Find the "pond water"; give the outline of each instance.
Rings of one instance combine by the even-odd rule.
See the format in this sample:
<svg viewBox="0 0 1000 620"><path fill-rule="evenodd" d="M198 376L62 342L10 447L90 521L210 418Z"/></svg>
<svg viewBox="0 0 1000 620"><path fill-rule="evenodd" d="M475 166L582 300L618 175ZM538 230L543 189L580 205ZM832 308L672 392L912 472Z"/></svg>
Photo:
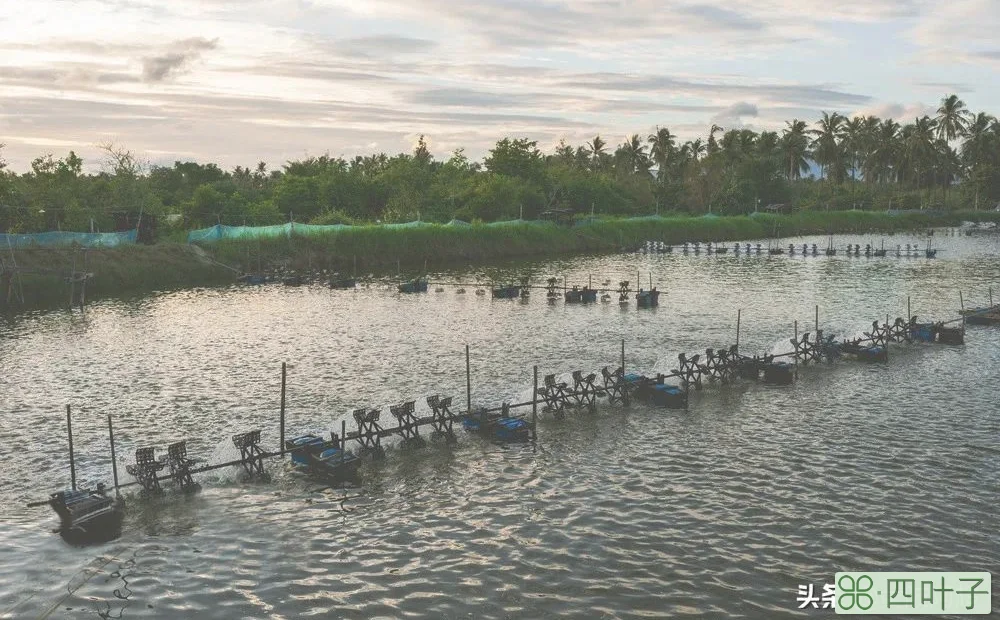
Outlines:
<svg viewBox="0 0 1000 620"><path fill-rule="evenodd" d="M813 331L817 304L821 329L843 337L858 334L878 318L905 316L908 296L914 314L929 320L957 317L960 290L967 305L986 305L989 287L1000 281L1000 236L985 234L934 238L939 258L637 254L588 257L432 274L431 282L479 282L530 273L536 283L564 275L571 285L652 278L663 294L658 308L548 304L540 289L526 302L445 291L400 296L391 282L373 282L351 291L275 285L166 292L134 300L102 300L81 311L47 311L0 320L0 486L0 617L249 618L337 617L624 618L682 616L768 618L823 613L796 609L798 584L828 584L840 570L992 570L1000 565L997 501L1000 478L1000 328L969 326L965 345L897 345L885 365L848 362L804 368L795 386L779 388L747 383L710 387L692 396L689 411L605 406L559 420L541 414L536 443L504 446L461 434L457 445L390 450L385 460L363 466L361 488L326 490L270 461L271 483L242 484L229 469L201 477L203 492L190 498L130 499L123 536L105 545L74 549L50 532L57 522L50 509L24 506L70 484L63 408L73 405L78 477L85 485L112 479L105 416L113 415L121 465L140 447L187 439L189 454L216 462L232 455L231 434L261 427L266 447L277 446L280 363L288 362L288 433L336 430L353 407L380 407L441 392L465 407L465 344L470 346L473 403L493 405L529 396L535 363L543 374L616 367L624 337L628 371L670 371L680 354L733 344L740 311L742 353L786 351L796 320L800 331ZM926 242L926 237L886 236L886 247ZM838 235L834 243L879 243L880 239ZM826 238L797 238L787 243L827 244Z"/></svg>

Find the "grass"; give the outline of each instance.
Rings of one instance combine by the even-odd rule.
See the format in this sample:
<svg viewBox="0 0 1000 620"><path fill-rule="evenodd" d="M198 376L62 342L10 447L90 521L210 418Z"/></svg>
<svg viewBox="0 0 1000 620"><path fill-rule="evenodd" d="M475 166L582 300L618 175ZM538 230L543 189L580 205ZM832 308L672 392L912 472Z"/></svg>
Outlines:
<svg viewBox="0 0 1000 620"><path fill-rule="evenodd" d="M378 271L399 265L414 270L424 265L471 264L499 260L607 252L636 247L649 239L676 244L688 241L734 241L775 236L794 236L815 234L890 232L960 224L969 215L921 213L892 214L860 211L834 212L805 212L789 215L760 214L735 217L696 217L680 215L634 219L602 219L572 227L533 223L504 226L477 225L456 227L434 224L410 228L389 229L371 226L319 234L255 240L224 240L205 247L221 261L251 272L261 266L283 265L296 269L320 268L350 272L356 268L360 272Z"/></svg>

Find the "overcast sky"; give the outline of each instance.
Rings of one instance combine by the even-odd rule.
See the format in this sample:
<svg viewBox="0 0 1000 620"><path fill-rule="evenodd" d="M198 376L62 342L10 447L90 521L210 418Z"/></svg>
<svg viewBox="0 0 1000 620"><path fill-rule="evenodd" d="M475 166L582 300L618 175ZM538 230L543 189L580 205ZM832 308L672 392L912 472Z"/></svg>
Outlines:
<svg viewBox="0 0 1000 620"><path fill-rule="evenodd" d="M328 153L334 156L410 150L419 134L426 134L433 154L443 160L458 146L479 159L501 135L529 136L548 152L563 138L576 145L597 134L616 145L629 133L646 134L663 124L685 140L705 135L712 124L778 129L791 117L814 121L821 111L876 114L906 121L935 109L941 97L954 91L973 109L1000 113L1000 0L703 0L686 3L672 0L146 0L7 0L0 14L0 141L7 145L2 154L13 170L24 171L35 156L76 151L95 170L98 143L114 139L159 164L179 159L217 162L227 168L265 161L274 168L289 159Z"/></svg>

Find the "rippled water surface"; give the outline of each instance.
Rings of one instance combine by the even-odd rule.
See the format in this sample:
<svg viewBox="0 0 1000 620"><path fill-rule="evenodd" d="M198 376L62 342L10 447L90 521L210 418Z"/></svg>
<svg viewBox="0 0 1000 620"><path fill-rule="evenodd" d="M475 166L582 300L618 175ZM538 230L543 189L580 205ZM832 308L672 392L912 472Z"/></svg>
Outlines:
<svg viewBox="0 0 1000 620"><path fill-rule="evenodd" d="M364 466L362 488L326 490L271 463L272 483L242 484L228 471L202 477L204 491L195 497L130 502L124 536L102 547L71 548L50 531L57 521L49 509L23 506L69 484L63 407L73 404L78 477L88 484L112 478L105 416L113 415L121 464L138 447L188 438L190 454L218 462L234 453L228 438L235 432L262 427L266 445L277 446L280 363L288 361L288 433L337 430L349 410L442 393L465 405L465 343L471 346L472 401L492 405L530 395L533 364L544 373L617 366L623 337L629 371L671 370L678 354L733 344L741 308L741 352L784 351L794 329L813 331L815 304L826 333L853 336L879 318L903 316L910 296L913 313L931 320L956 317L961 289L966 304L986 305L989 287L1000 280L1000 237L984 235L935 238L939 259L672 255L608 256L431 275L433 281L481 281L529 271L538 283L553 275L579 284L652 278L665 293L657 310L547 303L541 290L525 303L446 291L401 297L387 281L351 291L273 286L168 292L130 301L103 300L81 311L50 311L0 321L0 483L6 500L0 509L0 617L123 618L464 617L777 617L818 615L796 609L797 584L824 584L839 570L995 570L1000 564L997 501L1000 478L1000 328L969 326L965 346L899 345L886 365L841 364L804 368L794 387L712 386L693 396L690 411L607 407L558 420L540 417L537 444L502 446L464 434L457 445L391 450L384 461ZM887 247L926 239L887 237ZM838 237L836 244L873 242L870 238Z"/></svg>

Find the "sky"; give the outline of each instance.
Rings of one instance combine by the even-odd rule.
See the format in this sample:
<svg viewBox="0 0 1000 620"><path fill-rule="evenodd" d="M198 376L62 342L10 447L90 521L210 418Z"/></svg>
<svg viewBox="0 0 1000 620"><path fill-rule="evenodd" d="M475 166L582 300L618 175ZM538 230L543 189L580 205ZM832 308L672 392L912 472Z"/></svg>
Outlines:
<svg viewBox="0 0 1000 620"><path fill-rule="evenodd" d="M6 145L0 154L14 171L28 171L32 159L50 153L59 158L74 149L90 171L101 168L100 144L124 145L151 164L168 165L177 159L217 163L226 168L264 161L272 168L306 156L409 152L422 133L436 158L445 160L457 147L479 160L501 136L529 137L548 153L563 139L574 146L600 134L610 145L665 125L682 140L705 138L711 125L779 130L793 117L813 122L823 111L884 116L907 122L935 111L941 98L955 92L974 111L1000 112L1000 0L755 0L741 3L728 0L189 0L2 0L0 15L0 142Z"/></svg>

